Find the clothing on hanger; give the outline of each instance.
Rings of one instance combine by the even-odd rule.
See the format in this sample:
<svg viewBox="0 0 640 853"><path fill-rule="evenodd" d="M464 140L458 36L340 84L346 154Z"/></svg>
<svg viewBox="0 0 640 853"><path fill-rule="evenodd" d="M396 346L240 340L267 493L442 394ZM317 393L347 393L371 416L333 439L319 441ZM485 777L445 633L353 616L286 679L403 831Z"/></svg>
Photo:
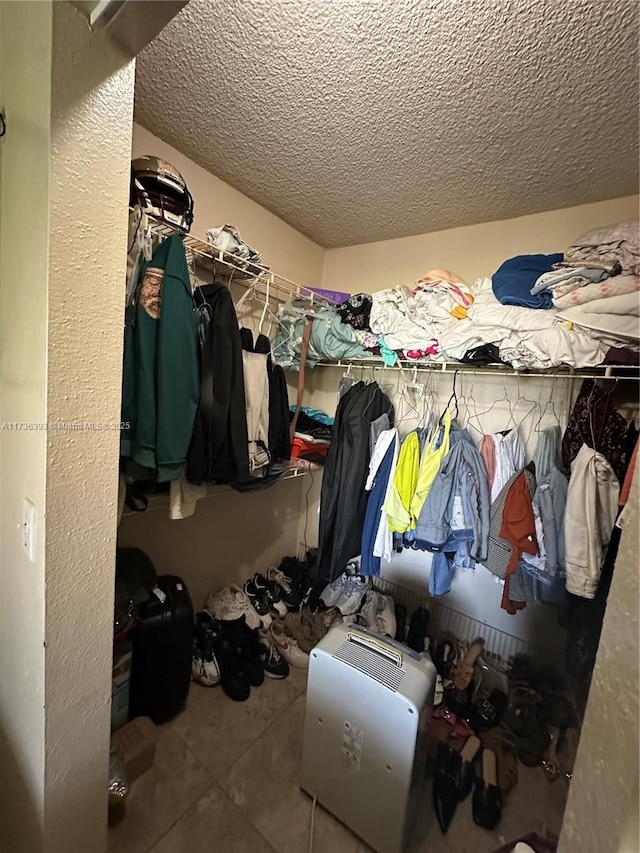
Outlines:
<svg viewBox="0 0 640 853"><path fill-rule="evenodd" d="M563 469L568 476L573 461L584 444L602 454L613 468L620 483L623 482L628 460L625 451L625 438L628 426L626 420L618 413L609 392L595 384L594 380L586 379L582 384L570 415L568 424L562 440L562 459Z"/></svg>
<svg viewBox="0 0 640 853"><path fill-rule="evenodd" d="M450 450L444 459L421 511L416 526L414 548L435 553L442 551L451 552L465 551L468 546L463 543L470 541L469 552L474 562L482 562L486 558L489 529L489 489L482 460L467 430L452 429L450 433ZM463 530L471 530L471 536L458 532Z"/></svg>
<svg viewBox="0 0 640 853"><path fill-rule="evenodd" d="M531 472L525 469L514 474L503 487L491 507L490 518L490 528L487 557L482 563L488 570L505 581L502 596L501 607L511 614L524 608L526 600L533 600L533 590L530 580L520 577L516 582L516 591L524 600L514 600L510 594L510 585L512 577L516 574L522 553L537 554L536 532L532 501L536 486L535 477ZM524 592L526 583L530 588L530 592Z"/></svg>
<svg viewBox="0 0 640 853"><path fill-rule="evenodd" d="M198 369L195 322L192 296L183 243L179 235L172 235L157 247L150 261L144 263L131 304L127 307L124 345L122 407L122 421L129 426L121 432L120 447L126 473L134 478L168 482L178 477L188 450L198 407Z"/></svg>
<svg viewBox="0 0 640 853"><path fill-rule="evenodd" d="M443 460L449 451L450 445L451 413L447 410L444 415L442 424L438 424L434 430L431 438L427 443L421 455L419 470L413 496L411 500L409 513L411 518L410 528L414 527L440 468Z"/></svg>
<svg viewBox="0 0 640 853"><path fill-rule="evenodd" d="M492 437L495 448L495 471L491 488L491 502L495 501L499 493L512 476L523 469L525 460L525 449L517 426L509 431L493 433Z"/></svg>
<svg viewBox="0 0 640 853"><path fill-rule="evenodd" d="M390 429L381 433L370 462L368 479L364 487L370 492L362 532L360 574L376 576L380 574L381 554L376 554L376 546L379 536L383 544L381 549L390 555L392 547L385 541L389 538L388 520L383 508L391 476L397 462L399 442L396 429Z"/></svg>
<svg viewBox="0 0 640 853"><path fill-rule="evenodd" d="M393 533L403 533L415 525L412 521L410 509L418 480L420 465L420 441L417 431L414 430L408 434L402 443L400 450L392 487L382 509L388 515L389 530Z"/></svg>
<svg viewBox="0 0 640 853"><path fill-rule="evenodd" d="M241 327L240 334L242 354L248 443L249 474L253 477L262 477L271 460L268 447L269 439L269 384L267 368L270 346L268 338L259 333L254 343L252 330Z"/></svg>
<svg viewBox="0 0 640 853"><path fill-rule="evenodd" d="M365 489L370 457L369 440L371 423L385 413L393 420L393 406L387 395L383 393L375 382L370 384L359 382L346 392L339 403L336 414L332 441L326 459L321 494L319 533L318 584L325 584L339 576L344 570L349 559L360 555L361 537L369 493Z"/></svg>
<svg viewBox="0 0 640 853"><path fill-rule="evenodd" d="M249 473L247 419L246 414L242 350L236 312L230 292L226 286L218 284L202 285L200 291L208 306L211 318L201 356L200 385L200 407L188 455L187 480L198 485L204 482L225 484L248 479Z"/></svg>
<svg viewBox="0 0 640 853"><path fill-rule="evenodd" d="M565 533L567 590L575 595L593 599L596 595L604 557L611 538L618 510L619 484L615 471L603 454L583 444L572 463L567 498L565 520Z"/></svg>

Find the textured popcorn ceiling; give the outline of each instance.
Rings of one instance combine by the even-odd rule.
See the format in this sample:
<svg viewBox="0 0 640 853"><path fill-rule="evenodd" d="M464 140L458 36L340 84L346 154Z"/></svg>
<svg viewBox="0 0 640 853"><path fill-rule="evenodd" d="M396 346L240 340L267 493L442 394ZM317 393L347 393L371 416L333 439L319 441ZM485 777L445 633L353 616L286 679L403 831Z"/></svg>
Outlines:
<svg viewBox="0 0 640 853"><path fill-rule="evenodd" d="M136 121L325 247L348 245L510 217L638 192L638 17L636 0L215 0L193 0L137 60Z"/></svg>

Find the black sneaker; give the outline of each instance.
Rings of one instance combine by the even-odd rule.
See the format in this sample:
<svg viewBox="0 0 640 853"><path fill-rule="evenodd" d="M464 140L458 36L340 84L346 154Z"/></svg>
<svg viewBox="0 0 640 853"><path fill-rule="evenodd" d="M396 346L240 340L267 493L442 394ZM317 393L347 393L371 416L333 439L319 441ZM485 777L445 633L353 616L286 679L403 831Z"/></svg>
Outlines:
<svg viewBox="0 0 640 853"><path fill-rule="evenodd" d="M300 608L307 598L310 591L310 587L308 571L306 565L298 560L294 557L284 557L278 569L283 574L286 585L290 588L288 592L283 583L281 592L282 600L286 605L291 610Z"/></svg>
<svg viewBox="0 0 640 853"><path fill-rule="evenodd" d="M250 695L251 686L248 674L245 670L243 650L232 633L225 631L216 639L215 652L221 674L221 684L225 694L235 701L246 701Z"/></svg>
<svg viewBox="0 0 640 853"><path fill-rule="evenodd" d="M249 601L260 617L263 628L267 628L271 622L271 618L270 614L271 604L266 591L266 580L263 579L264 583L255 580L263 576L257 575L252 579L244 584L244 591Z"/></svg>
<svg viewBox="0 0 640 853"><path fill-rule="evenodd" d="M286 678L289 674L289 665L281 655L269 632L261 632L261 658L265 675L270 678L279 679Z"/></svg>
<svg viewBox="0 0 640 853"><path fill-rule="evenodd" d="M242 651L242 665L252 687L259 687L264 681L264 677L265 673L261 658L261 646L258 634L258 630L249 628L246 623L244 617L240 619L236 620L230 625L229 630L233 632L236 640Z"/></svg>
<svg viewBox="0 0 640 853"><path fill-rule="evenodd" d="M278 616L284 616L288 611L287 605L282 601L282 588L278 582L260 574L254 577L254 581L258 584L257 578L260 579L259 583L265 585L265 594L269 602L272 613Z"/></svg>
<svg viewBox="0 0 640 853"><path fill-rule="evenodd" d="M221 673L214 649L216 638L220 635L221 627L220 623L207 612L203 611L195 615L194 635L192 659L192 679L203 686L211 687L221 683Z"/></svg>

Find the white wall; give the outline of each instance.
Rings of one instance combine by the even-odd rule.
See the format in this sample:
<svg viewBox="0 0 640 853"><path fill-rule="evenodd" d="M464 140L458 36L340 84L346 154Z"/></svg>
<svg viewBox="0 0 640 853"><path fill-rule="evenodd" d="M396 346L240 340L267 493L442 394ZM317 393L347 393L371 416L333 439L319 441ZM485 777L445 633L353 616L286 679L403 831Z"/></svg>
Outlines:
<svg viewBox="0 0 640 853"><path fill-rule="evenodd" d="M50 199L47 417L49 421L120 423L123 309L122 288L126 273L127 211L130 172L129 159L133 109L134 63L101 34L92 35L84 18L68 4L55 2L53 8ZM115 429L104 431L58 431L48 432L45 559L46 571L46 832L46 851L100 851L106 843L106 820L112 655L112 638L119 432Z"/></svg>
<svg viewBox="0 0 640 853"><path fill-rule="evenodd" d="M8 130L0 145L0 422L42 422L46 420L46 363L47 353L48 197L50 126L51 10L49 3L0 3L0 107L6 115ZM40 850L44 803L44 710L45 688L44 656L45 620L44 593L45 576L43 524L36 526L35 561L30 563L21 543L20 530L23 496L35 503L42 521L45 502L46 433L42 431L16 431L0 430L0 695L0 848L15 853Z"/></svg>
<svg viewBox="0 0 640 853"><path fill-rule="evenodd" d="M520 217L513 219L463 227L398 239L329 250L325 252L322 281L324 287L342 290L371 292L403 283L411 284L430 269L443 268L455 271L470 284L480 277L491 276L503 261L517 254L561 252L585 230L638 216L638 195Z"/></svg>
<svg viewBox="0 0 640 853"><path fill-rule="evenodd" d="M101 35L92 36L85 20L68 3L0 3L2 100L7 114L7 137L1 140L0 353L2 420L46 424L119 421L122 349L122 284L125 272L129 156L133 103L133 65ZM118 442L118 432L37 430L1 433L1 636L0 747L2 751L0 847L8 853L100 853L106 846L106 833ZM23 497L31 499L36 509L35 560L29 563L22 548L20 527Z"/></svg>

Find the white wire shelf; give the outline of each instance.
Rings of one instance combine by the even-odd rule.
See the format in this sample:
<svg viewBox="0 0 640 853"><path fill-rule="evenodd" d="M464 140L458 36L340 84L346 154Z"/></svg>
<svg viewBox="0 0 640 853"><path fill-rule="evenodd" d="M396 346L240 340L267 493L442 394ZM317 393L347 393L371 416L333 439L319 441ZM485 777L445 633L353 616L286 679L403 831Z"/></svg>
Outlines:
<svg viewBox="0 0 640 853"><path fill-rule="evenodd" d="M281 302L286 302L296 299L303 299L311 304L315 301L332 302L326 297L317 295L312 288L294 282L276 273L268 267L238 258L232 254L215 249L212 245L190 234L185 234L169 224L149 216L152 230L155 234L164 238L176 233L181 236L187 253L192 255L195 265L199 268L208 271L228 285L236 284L248 289L253 288L257 292Z"/></svg>
<svg viewBox="0 0 640 853"><path fill-rule="evenodd" d="M589 368L560 367L547 369L514 369L511 365L499 364L482 366L458 362L447 362L401 359L391 367L375 356L369 358L353 359L322 360L315 366L363 370L410 371L448 374L459 372L474 376L485 375L557 379L599 379L640 380L640 368L636 366L622 365L605 365Z"/></svg>
<svg viewBox="0 0 640 853"><path fill-rule="evenodd" d="M122 516L144 516L149 512L159 510L164 508L166 510L169 505L169 492L147 495L148 504L146 509L138 511L129 509L126 505ZM320 465L317 469L292 463L285 473L268 488L271 488L286 480L296 479L304 476L317 470L322 470ZM243 492L239 491L228 485L207 486L207 495L200 500L205 500L217 496L232 493L239 494L254 493L254 491Z"/></svg>

